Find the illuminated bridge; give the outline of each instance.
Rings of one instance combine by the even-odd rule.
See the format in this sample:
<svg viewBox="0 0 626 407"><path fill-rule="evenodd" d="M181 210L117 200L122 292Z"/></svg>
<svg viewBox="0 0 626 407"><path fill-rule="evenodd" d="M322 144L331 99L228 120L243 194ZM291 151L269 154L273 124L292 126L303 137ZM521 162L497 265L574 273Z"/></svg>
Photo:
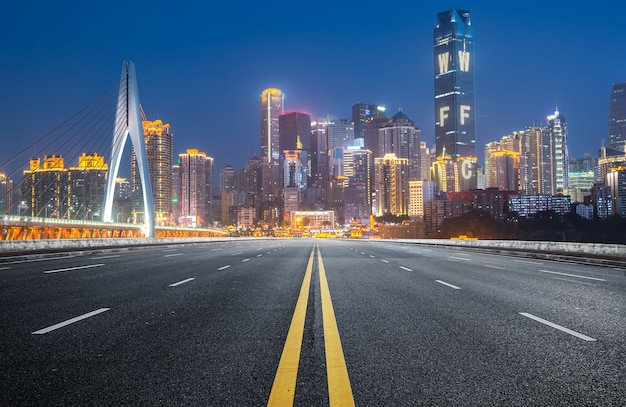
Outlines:
<svg viewBox="0 0 626 407"><path fill-rule="evenodd" d="M209 237L227 236L229 232L224 228L202 228L194 226L208 222L195 213L191 214L181 210L184 219L194 219L181 227L176 226L179 220L170 218L170 207L156 207L154 201L171 203L171 177L154 176L155 183L151 183L151 170L163 166L163 162L153 163L154 155L147 151L144 127L148 122L140 105L135 71L133 62L124 61L120 80L102 95L48 133L9 159L0 163L0 241L15 241L51 239L65 239ZM135 182L130 184L133 207L131 216L129 206L123 207L114 199L119 192L118 175L128 138L132 146L131 173ZM171 147L159 154L171 156ZM110 153L108 163L101 151ZM65 166L76 161L76 166Z"/></svg>

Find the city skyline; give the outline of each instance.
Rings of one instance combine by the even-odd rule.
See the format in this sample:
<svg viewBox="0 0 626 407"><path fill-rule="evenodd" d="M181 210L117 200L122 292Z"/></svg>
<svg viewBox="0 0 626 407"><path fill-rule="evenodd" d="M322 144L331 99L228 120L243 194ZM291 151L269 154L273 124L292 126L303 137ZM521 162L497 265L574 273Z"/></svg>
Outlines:
<svg viewBox="0 0 626 407"><path fill-rule="evenodd" d="M160 8L158 3L148 10L130 7L128 16L119 14L114 5L85 5L9 4L12 20L2 28L4 37L11 39L1 48L3 59L11 63L0 65L0 90L11 97L0 102L0 119L3 141L2 162L95 99L117 80L120 62L126 58L136 61L140 96L148 119L170 122L174 136L174 156L195 147L214 157L216 170L229 164L239 169L254 155L261 156L258 99L264 89L274 87L285 93L285 112L299 111L310 114L313 120L329 113L350 120L352 105L358 102L385 105L390 118L400 109L417 125L429 147L435 143L435 130L432 36L439 12L452 8L469 9L475 29L476 111L476 143L481 164L483 145L530 125L544 123L557 106L568 122L570 154L574 158L586 153L595 155L603 140L608 143L607 126L608 105L612 83L626 80L626 56L623 52L626 36L616 25L606 21L606 12L619 16L626 8L621 2L610 2L601 8L563 7L564 3L528 2L513 9L470 2L421 6L404 4L403 20L388 21L394 10L375 12L374 3L360 2L358 7L335 5L332 13L308 10L299 22L292 21L297 12L278 4L269 8L252 5L238 13L236 22L220 17L235 12L228 5L208 6L196 5L186 9ZM162 19L178 32L152 30L150 24ZM262 22L270 18L281 23L268 31ZM117 24L137 23L124 32ZM402 63L389 63L402 54ZM110 152L100 151L108 161ZM532 65L541 69L529 72Z"/></svg>

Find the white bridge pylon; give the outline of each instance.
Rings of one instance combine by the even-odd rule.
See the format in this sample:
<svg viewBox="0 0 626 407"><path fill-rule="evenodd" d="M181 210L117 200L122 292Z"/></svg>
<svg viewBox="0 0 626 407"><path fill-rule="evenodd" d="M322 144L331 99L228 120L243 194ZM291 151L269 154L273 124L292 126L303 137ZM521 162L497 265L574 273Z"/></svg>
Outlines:
<svg viewBox="0 0 626 407"><path fill-rule="evenodd" d="M128 137L130 137L135 153L143 192L145 233L146 237L155 237L154 207L146 151L142 120L141 118L139 97L134 62L124 60L122 69L116 114L111 157L111 163L108 171L107 186L104 205L103 219L106 223L114 221L112 212L116 181L123 152Z"/></svg>

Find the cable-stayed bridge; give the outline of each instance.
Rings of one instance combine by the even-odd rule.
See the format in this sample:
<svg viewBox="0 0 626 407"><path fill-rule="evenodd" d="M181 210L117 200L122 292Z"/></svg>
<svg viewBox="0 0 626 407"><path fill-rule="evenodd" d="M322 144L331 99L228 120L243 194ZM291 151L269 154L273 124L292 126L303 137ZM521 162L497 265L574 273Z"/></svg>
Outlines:
<svg viewBox="0 0 626 407"><path fill-rule="evenodd" d="M143 123L146 119L140 104L134 62L124 61L120 81L109 88L103 94L49 132L19 152L0 164L0 207L0 240L70 239L78 238L199 237L223 236L229 233L225 228L177 227L175 219L170 219L170 208L155 208L152 184L150 178L150 168L160 165L146 150ZM129 141L132 147L131 176L136 180L129 194L132 202L132 216L128 216L129 207L119 202L124 194L117 182L122 160ZM155 212L167 213L159 217L159 225L155 221Z"/></svg>

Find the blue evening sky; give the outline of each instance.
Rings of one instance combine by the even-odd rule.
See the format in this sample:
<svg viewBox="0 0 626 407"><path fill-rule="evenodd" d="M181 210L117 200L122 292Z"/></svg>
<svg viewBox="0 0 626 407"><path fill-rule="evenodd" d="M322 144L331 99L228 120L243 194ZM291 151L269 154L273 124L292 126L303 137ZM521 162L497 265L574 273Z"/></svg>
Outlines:
<svg viewBox="0 0 626 407"><path fill-rule="evenodd" d="M140 2L109 0L48 2L35 0L4 2L0 9L4 18L0 30L0 163L7 159L97 98L119 80L123 59L136 62L141 102L150 120L160 119L172 125L175 155L195 147L215 158L215 171L229 164L239 168L260 150L259 96L264 88L275 87L284 91L286 111L304 111L314 118L332 114L349 119L353 102L384 104L392 116L400 107L422 131L422 140L434 144L433 35L437 13L452 8L469 9L475 32L475 64L477 131L477 148L481 159L484 144L529 125L543 123L557 105L568 121L570 155L577 157L587 153L595 154L607 135L607 112L611 83L626 81L626 1L584 2L543 1L499 2L343 1L290 2L280 0L264 2L211 1L195 2Z"/></svg>

